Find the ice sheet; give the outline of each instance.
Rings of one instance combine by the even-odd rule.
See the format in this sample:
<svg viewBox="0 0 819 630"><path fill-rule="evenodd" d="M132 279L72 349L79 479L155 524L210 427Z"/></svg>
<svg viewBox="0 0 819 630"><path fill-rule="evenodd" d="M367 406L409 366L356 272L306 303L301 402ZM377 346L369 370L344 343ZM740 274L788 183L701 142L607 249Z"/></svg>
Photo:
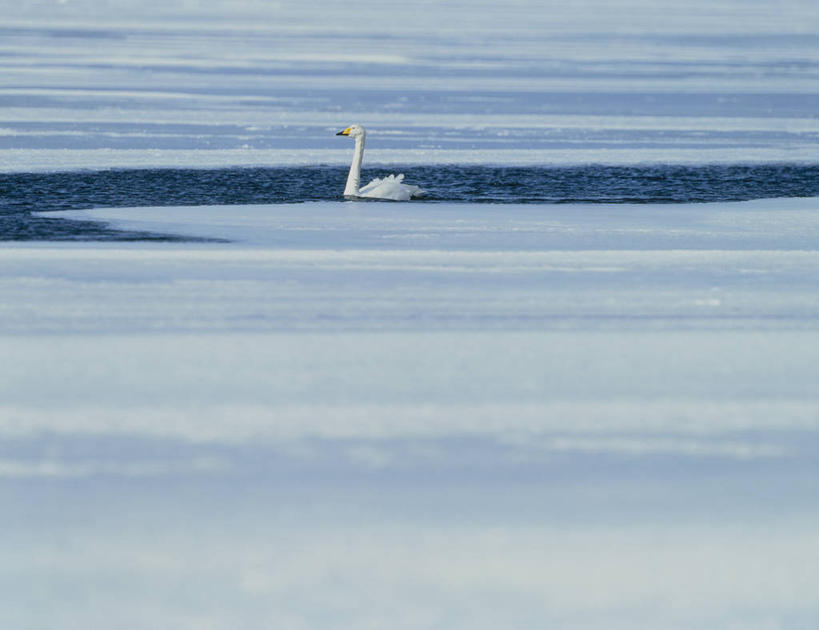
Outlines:
<svg viewBox="0 0 819 630"><path fill-rule="evenodd" d="M126 227L227 239L208 243L0 243L0 626L5 628L246 629L376 628L781 629L816 627L819 553L816 488L819 358L818 209L813 198L733 204L631 207L341 203L183 208L99 209L76 214ZM366 163L542 164L817 160L817 3L807 0L505 2L340 3L245 0L60 1L9 4L0 31L0 171L347 163L351 149L332 134L355 121L371 130Z"/></svg>
<svg viewBox="0 0 819 630"><path fill-rule="evenodd" d="M5 11L0 44L0 171L167 166L219 166L341 163L349 159L349 149L332 134L351 123L363 123L370 131L369 161L385 163L455 163L530 164L672 162L815 161L818 152L815 113L819 96L819 39L811 26L819 19L815 3L799 0L775 3L723 1L715 3L637 2L517 2L499 11L495 2L385 4L368 0L343 7L326 1L304 5L293 2L193 3L181 0L104 5L88 0L24 3Z"/></svg>
<svg viewBox="0 0 819 630"><path fill-rule="evenodd" d="M56 214L111 222L116 226L226 239L207 243L5 243L0 249L3 364L0 383L2 501L15 506L3 535L2 619L9 624L117 621L129 627L216 627L321 626L341 618L348 627L389 626L490 628L513 620L522 627L547 622L580 628L673 627L783 627L817 619L818 557L815 493L819 349L818 228L815 198L740 203L667 206L551 206L344 202L287 205L103 209ZM44 589L49 606L31 611Z"/></svg>

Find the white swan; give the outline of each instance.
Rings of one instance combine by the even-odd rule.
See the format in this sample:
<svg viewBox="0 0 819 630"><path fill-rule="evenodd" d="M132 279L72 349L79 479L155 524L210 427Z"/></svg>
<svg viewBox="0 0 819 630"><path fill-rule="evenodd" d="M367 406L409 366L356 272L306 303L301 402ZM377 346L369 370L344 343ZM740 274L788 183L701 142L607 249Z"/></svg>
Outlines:
<svg viewBox="0 0 819 630"><path fill-rule="evenodd" d="M405 201L421 196L425 193L420 187L403 183L404 174L390 175L382 179L376 178L364 187L359 188L361 167L363 156L366 134L364 127L356 124L351 126L336 134L354 138L355 144L353 159L345 187L344 196L350 198L370 198Z"/></svg>

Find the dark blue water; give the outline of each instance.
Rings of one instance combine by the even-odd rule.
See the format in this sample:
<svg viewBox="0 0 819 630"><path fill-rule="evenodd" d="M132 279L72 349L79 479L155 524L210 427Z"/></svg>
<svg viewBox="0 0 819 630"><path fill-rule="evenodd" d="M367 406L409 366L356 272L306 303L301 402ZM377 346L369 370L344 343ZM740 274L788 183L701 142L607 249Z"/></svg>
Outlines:
<svg viewBox="0 0 819 630"><path fill-rule="evenodd" d="M37 212L102 207L283 203L314 201L340 201L348 169L341 167L290 167L210 170L154 169L34 174L0 174L0 240L175 240L174 236L118 231L99 223L38 217ZM633 166L585 166L558 168L533 167L427 166L364 169L363 180L393 172L405 172L407 182L420 184L429 194L422 203L463 202L499 204L497 212L503 212L503 203L634 203L657 204L750 200L758 198L819 196L819 165L773 165Z"/></svg>

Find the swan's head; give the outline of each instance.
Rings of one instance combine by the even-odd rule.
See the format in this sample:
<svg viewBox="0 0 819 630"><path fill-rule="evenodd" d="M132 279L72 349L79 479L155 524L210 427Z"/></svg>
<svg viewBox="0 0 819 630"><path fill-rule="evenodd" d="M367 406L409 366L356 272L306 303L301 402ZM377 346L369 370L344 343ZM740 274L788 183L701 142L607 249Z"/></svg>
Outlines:
<svg viewBox="0 0 819 630"><path fill-rule="evenodd" d="M354 138L363 138L366 134L364 127L357 124L355 124L337 133L336 135L340 135L347 136Z"/></svg>

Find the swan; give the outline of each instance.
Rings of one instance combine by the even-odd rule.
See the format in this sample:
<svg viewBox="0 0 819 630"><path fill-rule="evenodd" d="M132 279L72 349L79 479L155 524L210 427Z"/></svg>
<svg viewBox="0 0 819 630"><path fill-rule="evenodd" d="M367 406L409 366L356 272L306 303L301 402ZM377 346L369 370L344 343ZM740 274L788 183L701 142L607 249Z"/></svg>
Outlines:
<svg viewBox="0 0 819 630"><path fill-rule="evenodd" d="M366 132L363 126L355 124L337 133L336 136L348 136L354 138L355 144L353 159L343 195L348 198L369 198L405 201L421 196L425 193L420 187L403 183L404 174L390 175L382 179L377 177L364 187L359 188L360 180L360 174L366 136Z"/></svg>

